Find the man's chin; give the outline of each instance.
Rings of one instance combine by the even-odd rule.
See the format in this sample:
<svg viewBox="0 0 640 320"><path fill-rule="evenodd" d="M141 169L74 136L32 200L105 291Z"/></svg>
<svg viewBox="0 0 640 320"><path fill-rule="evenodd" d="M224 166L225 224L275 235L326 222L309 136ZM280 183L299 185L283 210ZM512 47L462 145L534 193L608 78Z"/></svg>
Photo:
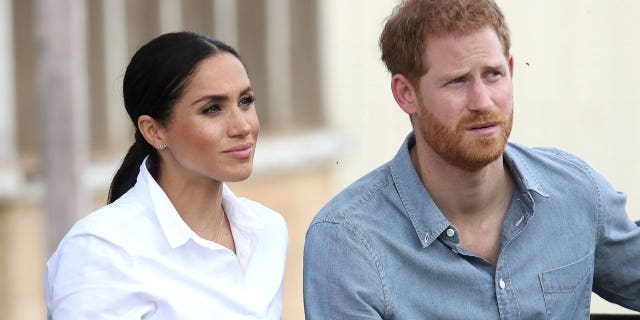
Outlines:
<svg viewBox="0 0 640 320"><path fill-rule="evenodd" d="M463 170L472 172L473 171L477 171L489 165L500 158L504 151L506 145L506 141L496 141L499 139L493 139L493 141L488 141L486 140L464 148L455 159L450 159L453 165Z"/></svg>

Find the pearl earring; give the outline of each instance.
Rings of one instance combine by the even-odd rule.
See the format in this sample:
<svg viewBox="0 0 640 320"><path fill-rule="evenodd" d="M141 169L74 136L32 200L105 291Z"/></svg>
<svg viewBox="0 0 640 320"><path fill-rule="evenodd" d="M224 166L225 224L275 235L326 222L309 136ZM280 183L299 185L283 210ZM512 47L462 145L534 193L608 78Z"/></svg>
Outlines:
<svg viewBox="0 0 640 320"><path fill-rule="evenodd" d="M166 145L162 144L161 144L157 146L157 150L162 150L166 148Z"/></svg>

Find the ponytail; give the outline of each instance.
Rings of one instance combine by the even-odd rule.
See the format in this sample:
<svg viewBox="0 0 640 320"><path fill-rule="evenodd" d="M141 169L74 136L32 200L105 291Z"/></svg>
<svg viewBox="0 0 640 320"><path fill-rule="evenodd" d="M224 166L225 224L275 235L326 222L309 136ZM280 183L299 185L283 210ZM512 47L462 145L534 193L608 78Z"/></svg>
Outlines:
<svg viewBox="0 0 640 320"><path fill-rule="evenodd" d="M111 203L119 198L131 188L135 185L139 173L139 169L145 157L149 156L147 163L150 174L155 177L157 176L158 168L158 157L157 152L142 136L138 130L136 130L135 137L135 141L126 154L120 167L117 171L111 183L107 203Z"/></svg>

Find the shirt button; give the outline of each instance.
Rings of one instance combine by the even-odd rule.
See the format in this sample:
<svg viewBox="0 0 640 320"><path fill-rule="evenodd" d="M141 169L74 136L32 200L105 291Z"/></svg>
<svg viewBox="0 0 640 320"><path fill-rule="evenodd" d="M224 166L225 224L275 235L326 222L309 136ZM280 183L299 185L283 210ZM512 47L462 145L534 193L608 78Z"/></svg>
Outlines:
<svg viewBox="0 0 640 320"><path fill-rule="evenodd" d="M505 289L506 285L504 281L502 280L504 279L500 279L498 283L500 288L503 289Z"/></svg>
<svg viewBox="0 0 640 320"><path fill-rule="evenodd" d="M453 237L455 235L455 231L452 229L450 228L446 230L446 233L448 237Z"/></svg>

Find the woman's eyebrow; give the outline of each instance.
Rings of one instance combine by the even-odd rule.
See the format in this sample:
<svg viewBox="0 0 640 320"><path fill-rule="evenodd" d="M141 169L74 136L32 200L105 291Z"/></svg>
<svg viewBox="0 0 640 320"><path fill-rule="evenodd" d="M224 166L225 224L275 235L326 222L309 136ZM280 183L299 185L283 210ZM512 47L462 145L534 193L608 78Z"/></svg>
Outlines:
<svg viewBox="0 0 640 320"><path fill-rule="evenodd" d="M229 100L229 96L224 94L213 94L209 95L206 95L201 97L192 103L191 105L194 105L199 103L203 101L224 102ZM253 90L251 86L248 86L248 87L241 91L239 95L240 96L242 96Z"/></svg>

